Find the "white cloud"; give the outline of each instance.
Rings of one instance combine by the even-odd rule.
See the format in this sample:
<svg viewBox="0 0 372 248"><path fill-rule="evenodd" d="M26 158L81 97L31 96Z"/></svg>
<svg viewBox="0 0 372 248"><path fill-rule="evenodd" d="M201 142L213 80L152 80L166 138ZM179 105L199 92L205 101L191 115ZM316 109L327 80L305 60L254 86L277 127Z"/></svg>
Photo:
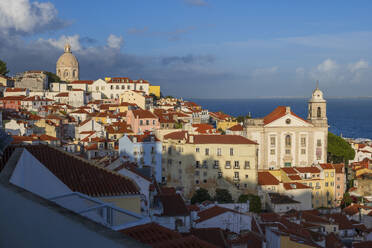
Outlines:
<svg viewBox="0 0 372 248"><path fill-rule="evenodd" d="M305 69L303 67L300 67L296 68L296 75L299 77L304 77L305 73Z"/></svg>
<svg viewBox="0 0 372 248"><path fill-rule="evenodd" d="M120 49L123 43L123 39L122 36L117 36L112 34L111 33L107 39L107 46L110 48L116 49Z"/></svg>
<svg viewBox="0 0 372 248"><path fill-rule="evenodd" d="M362 59L358 61L358 62L350 64L349 65L348 67L351 72L354 73L360 70L367 69L369 66L368 62Z"/></svg>
<svg viewBox="0 0 372 248"><path fill-rule="evenodd" d="M33 33L43 31L49 29L54 29L59 28L67 24L57 18L58 12L52 3L48 2L31 2L28 0L0 0L0 31L7 33L9 32L24 33Z"/></svg>
<svg viewBox="0 0 372 248"><path fill-rule="evenodd" d="M66 42L70 44L72 49L72 51L79 51L83 48L82 47L80 43L80 37L78 34L74 34L76 35L68 36L63 35L57 39L53 39L51 38L46 40L42 39L40 39L37 41L42 43L45 42L54 47L61 49L63 49Z"/></svg>
<svg viewBox="0 0 372 248"><path fill-rule="evenodd" d="M326 60L322 62L322 63L317 66L317 70L322 73L332 73L339 68L338 67L338 66L334 60L330 59L326 59Z"/></svg>

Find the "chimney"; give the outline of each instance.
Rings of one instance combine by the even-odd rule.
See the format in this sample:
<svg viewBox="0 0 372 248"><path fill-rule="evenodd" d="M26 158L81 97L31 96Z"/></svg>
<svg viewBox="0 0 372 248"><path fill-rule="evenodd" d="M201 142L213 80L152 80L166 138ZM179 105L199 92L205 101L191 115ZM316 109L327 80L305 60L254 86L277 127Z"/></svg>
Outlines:
<svg viewBox="0 0 372 248"><path fill-rule="evenodd" d="M286 108L286 112L284 113L288 114L292 111L291 110L289 106L284 107Z"/></svg>
<svg viewBox="0 0 372 248"><path fill-rule="evenodd" d="M190 143L194 143L194 136L192 135L189 136L189 141Z"/></svg>

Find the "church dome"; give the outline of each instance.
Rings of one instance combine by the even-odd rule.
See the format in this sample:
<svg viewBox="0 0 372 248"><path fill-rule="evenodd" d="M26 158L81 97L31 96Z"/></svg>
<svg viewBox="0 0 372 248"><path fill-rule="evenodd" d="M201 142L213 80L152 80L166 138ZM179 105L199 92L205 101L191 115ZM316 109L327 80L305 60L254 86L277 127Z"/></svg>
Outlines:
<svg viewBox="0 0 372 248"><path fill-rule="evenodd" d="M71 52L71 48L69 44L66 44L64 51L65 49L65 51L59 58L57 61L57 67L78 67L78 62L76 58Z"/></svg>

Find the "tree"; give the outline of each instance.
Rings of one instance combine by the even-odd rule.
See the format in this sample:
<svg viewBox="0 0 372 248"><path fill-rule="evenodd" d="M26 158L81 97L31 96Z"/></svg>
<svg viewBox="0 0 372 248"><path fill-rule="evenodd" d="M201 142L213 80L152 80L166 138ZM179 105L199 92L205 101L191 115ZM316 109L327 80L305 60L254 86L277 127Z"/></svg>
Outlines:
<svg viewBox="0 0 372 248"><path fill-rule="evenodd" d="M220 135L225 135L226 133L222 128L218 128L218 131L222 134Z"/></svg>
<svg viewBox="0 0 372 248"><path fill-rule="evenodd" d="M6 76L9 72L7 69L7 66L5 62L1 60L0 61L0 75Z"/></svg>
<svg viewBox="0 0 372 248"><path fill-rule="evenodd" d="M249 210L250 212L259 213L261 212L261 200L259 196L251 194L243 194L239 196L238 202L241 203L246 203L249 199Z"/></svg>
<svg viewBox="0 0 372 248"><path fill-rule="evenodd" d="M201 203L207 200L211 200L211 197L208 191L209 190L203 189L205 188L201 188L197 190L196 190L191 199L191 203L193 204L197 203Z"/></svg>
<svg viewBox="0 0 372 248"><path fill-rule="evenodd" d="M339 163L344 163L348 164L348 161L354 159L355 155L355 152L351 145L342 138L330 132L328 134L328 162Z"/></svg>
<svg viewBox="0 0 372 248"><path fill-rule="evenodd" d="M350 205L353 201L353 200L348 192L346 192L343 197L342 201L341 202L341 207L344 208Z"/></svg>
<svg viewBox="0 0 372 248"><path fill-rule="evenodd" d="M46 72L47 76L48 76L48 80L50 83L53 82L59 82L61 81L59 77L55 74L51 72Z"/></svg>
<svg viewBox="0 0 372 248"><path fill-rule="evenodd" d="M228 190L224 189L219 189L217 188L215 192L215 198L213 199L219 203L232 203L233 201L232 196L229 192Z"/></svg>

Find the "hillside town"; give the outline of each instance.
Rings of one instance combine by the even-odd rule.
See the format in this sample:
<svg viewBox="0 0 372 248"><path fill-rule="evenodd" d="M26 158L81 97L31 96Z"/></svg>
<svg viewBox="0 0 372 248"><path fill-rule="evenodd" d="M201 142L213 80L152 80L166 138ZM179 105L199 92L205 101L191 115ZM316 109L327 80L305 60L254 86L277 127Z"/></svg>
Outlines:
<svg viewBox="0 0 372 248"><path fill-rule="evenodd" d="M12 76L0 75L0 169L2 205L1 212L13 209L14 214L2 217L1 222L10 223L4 232L10 238L14 238L18 222L30 227L30 236L40 239L47 237L57 242L68 237L85 247L91 244L99 244L103 247L212 247L298 248L323 247L332 248L353 247L372 247L372 141L331 137L352 149L352 158L346 159L330 150L331 143L327 113L327 101L318 85L309 95L306 118L300 117L288 106L278 106L265 116L238 118L222 112L212 112L193 102L174 96L165 96L160 86L145 79L107 76L99 79L80 80L79 63L70 44L66 43L63 53L57 61L55 74L41 70L29 70Z"/></svg>

